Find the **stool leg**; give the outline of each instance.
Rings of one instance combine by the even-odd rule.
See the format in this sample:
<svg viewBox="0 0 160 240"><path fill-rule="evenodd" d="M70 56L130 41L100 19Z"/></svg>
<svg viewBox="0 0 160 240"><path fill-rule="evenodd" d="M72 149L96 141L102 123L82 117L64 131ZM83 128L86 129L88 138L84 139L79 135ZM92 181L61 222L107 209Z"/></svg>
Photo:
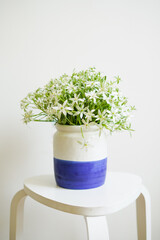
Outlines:
<svg viewBox="0 0 160 240"><path fill-rule="evenodd" d="M138 240L151 240L151 205L150 196L146 188L144 187L143 187L140 195L136 201L137 217L137 224L138 236Z"/></svg>
<svg viewBox="0 0 160 240"><path fill-rule="evenodd" d="M86 224L87 228L87 232L88 240L109 240L108 228L107 221L105 216L101 216L97 217L85 217Z"/></svg>
<svg viewBox="0 0 160 240"><path fill-rule="evenodd" d="M12 200L11 204L10 213L10 240L18 240L20 239L23 228L23 221L24 203L25 199L27 195L26 194L24 191L25 190L20 190L20 191L16 193Z"/></svg>

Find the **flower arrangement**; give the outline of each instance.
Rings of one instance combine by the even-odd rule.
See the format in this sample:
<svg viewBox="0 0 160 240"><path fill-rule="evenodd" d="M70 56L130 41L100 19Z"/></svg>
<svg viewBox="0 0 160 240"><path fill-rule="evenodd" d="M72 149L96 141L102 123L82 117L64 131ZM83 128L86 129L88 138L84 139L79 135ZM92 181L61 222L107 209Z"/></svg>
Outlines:
<svg viewBox="0 0 160 240"><path fill-rule="evenodd" d="M82 125L87 126L94 124L98 126L101 131L104 128L112 132L118 130L123 130L132 131L130 120L131 112L136 109L134 106L130 106L126 97L124 97L119 89L120 76L115 77L113 81L108 81L106 76L104 76L94 68L90 68L86 70L77 72L74 70L71 76L64 74L58 78L49 81L43 88L39 88L35 91L27 95L21 102L21 107L24 112L23 119L25 123L32 121L47 121L64 125Z"/></svg>

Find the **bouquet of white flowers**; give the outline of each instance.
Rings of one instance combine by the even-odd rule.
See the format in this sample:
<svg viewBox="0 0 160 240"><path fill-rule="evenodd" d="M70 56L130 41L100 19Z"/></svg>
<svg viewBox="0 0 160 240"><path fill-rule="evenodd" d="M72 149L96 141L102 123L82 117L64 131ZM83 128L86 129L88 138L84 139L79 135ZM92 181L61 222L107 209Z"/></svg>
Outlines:
<svg viewBox="0 0 160 240"><path fill-rule="evenodd" d="M92 124L99 126L100 130L105 128L111 132L118 130L125 130L132 131L130 120L130 116L135 107L128 105L128 101L126 97L121 94L118 85L120 81L119 76L114 78L114 81L108 81L106 76L104 76L94 68L90 68L86 70L77 72L75 70L70 77L66 74L49 81L49 83L42 88L38 88L34 93L29 93L21 102L21 107L24 111L23 119L25 123L32 121L47 121L64 125L83 125L88 126Z"/></svg>

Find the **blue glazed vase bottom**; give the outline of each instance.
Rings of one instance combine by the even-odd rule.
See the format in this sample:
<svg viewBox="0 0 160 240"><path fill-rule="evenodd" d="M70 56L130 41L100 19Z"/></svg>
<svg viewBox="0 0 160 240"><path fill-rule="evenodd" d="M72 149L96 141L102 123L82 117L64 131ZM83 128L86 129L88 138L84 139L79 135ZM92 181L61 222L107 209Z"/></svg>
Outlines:
<svg viewBox="0 0 160 240"><path fill-rule="evenodd" d="M78 161L71 161L54 158L54 167L55 177L57 185L63 188L72 189L89 189L98 187L103 185L105 181L107 166L107 158L101 159L103 160L93 161L80 162Z"/></svg>

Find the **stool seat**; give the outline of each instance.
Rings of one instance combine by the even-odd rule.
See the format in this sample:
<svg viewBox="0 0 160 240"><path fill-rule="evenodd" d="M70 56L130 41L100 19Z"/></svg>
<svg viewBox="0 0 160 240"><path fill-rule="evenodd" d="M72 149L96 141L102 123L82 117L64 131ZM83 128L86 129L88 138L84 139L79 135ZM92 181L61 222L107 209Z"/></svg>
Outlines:
<svg viewBox="0 0 160 240"><path fill-rule="evenodd" d="M126 207L136 200L137 218L138 240L151 240L151 206L149 193L142 183L142 181L140 177L133 174L113 172L108 172L104 186L92 189L78 190L65 189L57 186L53 175L46 175L36 176L29 178L24 181L24 188L15 194L11 202L10 219L10 240L23 239L22 234L22 228L24 208L24 202L27 196L47 206L60 211L83 216L86 224L88 240L109 240L109 234L106 215L116 212Z"/></svg>
<svg viewBox="0 0 160 240"><path fill-rule="evenodd" d="M126 173L113 173L108 172L105 183L103 186L97 188L86 190L71 190L62 188L57 186L55 182L54 176L50 175L45 175L33 177L28 179L24 181L24 190L27 195L39 202L55 209L66 212L86 216L100 216L109 214L117 211L127 206L136 200L141 193L142 182L141 178L135 175Z"/></svg>

